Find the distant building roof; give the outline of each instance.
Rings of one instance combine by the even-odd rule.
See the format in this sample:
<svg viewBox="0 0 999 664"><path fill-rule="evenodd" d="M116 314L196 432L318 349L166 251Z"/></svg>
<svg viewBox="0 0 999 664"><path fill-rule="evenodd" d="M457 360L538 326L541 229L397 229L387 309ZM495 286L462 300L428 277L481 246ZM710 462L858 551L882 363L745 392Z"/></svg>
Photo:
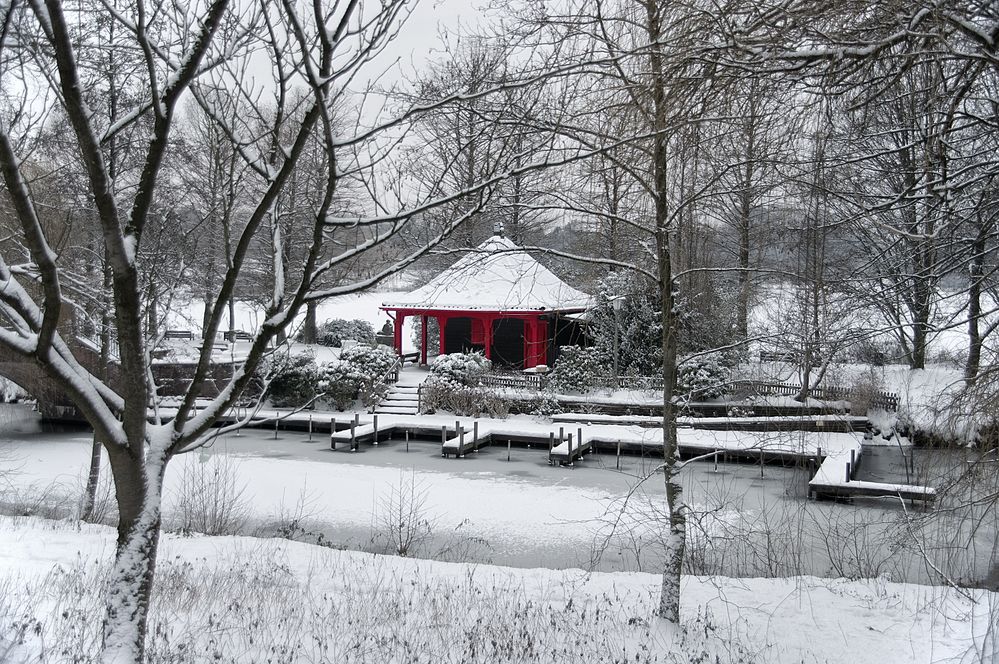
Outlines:
<svg viewBox="0 0 999 664"><path fill-rule="evenodd" d="M405 295L383 303L383 308L450 309L500 311L581 310L591 306L592 297L566 284L549 270L507 238L495 235L425 285Z"/></svg>

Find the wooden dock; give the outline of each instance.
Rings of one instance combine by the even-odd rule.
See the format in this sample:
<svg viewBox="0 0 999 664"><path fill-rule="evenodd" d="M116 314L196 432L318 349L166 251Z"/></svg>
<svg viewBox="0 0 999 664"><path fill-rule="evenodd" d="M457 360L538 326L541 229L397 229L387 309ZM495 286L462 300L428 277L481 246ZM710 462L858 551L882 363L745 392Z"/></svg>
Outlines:
<svg viewBox="0 0 999 664"><path fill-rule="evenodd" d="M478 420L459 419L447 421L442 418L368 415L332 416L328 413L299 412L295 413L266 412L259 415L249 426L259 428L287 429L315 434L328 433L331 450L358 451L361 445L377 445L382 441L404 439L440 440L442 456L460 458L488 447L506 445L508 460L512 444L548 448L548 464L572 466L589 454L600 452L618 456L662 454L662 434L636 423L629 427L614 419L603 418L587 423L563 421L541 426L492 419ZM928 505L936 500L936 492L932 487L871 482L854 479L863 457L863 449L859 435L841 442L832 450L792 444L793 440L773 440L774 431L758 444L746 444L745 435L732 438L738 430L724 429L707 439L689 428L680 430L679 451L681 459L713 458L717 461L808 466L816 469L809 483L809 496L842 500L857 497L895 497ZM850 434L821 427L819 432L833 436Z"/></svg>
<svg viewBox="0 0 999 664"><path fill-rule="evenodd" d="M815 497L841 500L856 497L896 497L903 500L926 504L936 502L936 490L932 487L913 485L878 483L852 480L839 484L825 484L813 482L809 482L809 488Z"/></svg>
<svg viewBox="0 0 999 664"><path fill-rule="evenodd" d="M817 499L849 500L855 497L896 497L902 500L922 503L924 507L936 500L935 488L917 485L871 482L854 479L863 459L863 447L859 443L856 448L838 451L834 454L823 455L821 448L817 453L818 467L814 476L809 482L809 494Z"/></svg>

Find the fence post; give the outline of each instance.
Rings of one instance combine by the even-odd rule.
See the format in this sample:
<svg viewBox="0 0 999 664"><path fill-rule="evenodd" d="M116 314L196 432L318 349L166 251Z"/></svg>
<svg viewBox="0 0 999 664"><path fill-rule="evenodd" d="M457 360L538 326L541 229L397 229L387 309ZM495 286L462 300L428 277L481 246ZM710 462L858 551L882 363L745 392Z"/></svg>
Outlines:
<svg viewBox="0 0 999 664"><path fill-rule="evenodd" d="M409 443L410 431L408 428L405 429L405 433L406 451L408 454L409 450Z"/></svg>
<svg viewBox="0 0 999 664"><path fill-rule="evenodd" d="M567 459L568 465L573 466L573 434L569 432L567 440L568 450L568 454Z"/></svg>
<svg viewBox="0 0 999 664"><path fill-rule="evenodd" d="M373 418L373 445L379 445L378 438L378 433L379 435L378 426L378 415L374 413Z"/></svg>
<svg viewBox="0 0 999 664"><path fill-rule="evenodd" d="M583 461L582 450L582 442L583 440L581 427L577 427L577 446L580 451L580 460Z"/></svg>
<svg viewBox="0 0 999 664"><path fill-rule="evenodd" d="M276 418L274 422L274 439L277 440L278 438L278 430L279 420Z"/></svg>
<svg viewBox="0 0 999 664"><path fill-rule="evenodd" d="M479 450L478 444L479 436L479 424L477 420L473 420L473 446L475 451L478 452Z"/></svg>
<svg viewBox="0 0 999 664"><path fill-rule="evenodd" d="M313 417L311 411L308 417L308 441L312 442L313 434Z"/></svg>
<svg viewBox="0 0 999 664"><path fill-rule="evenodd" d="M845 470L845 482L848 483L851 481L851 463L847 462Z"/></svg>
<svg viewBox="0 0 999 664"><path fill-rule="evenodd" d="M330 422L330 444L331 450L336 450L336 441L334 435L336 431L335 422L335 418L331 417Z"/></svg>
<svg viewBox="0 0 999 664"><path fill-rule="evenodd" d="M621 440L618 438L616 448L616 469L620 470L621 443Z"/></svg>
<svg viewBox="0 0 999 664"><path fill-rule="evenodd" d="M510 438L508 438L507 451L507 461L509 462L511 459L511 442L512 442Z"/></svg>
<svg viewBox="0 0 999 664"><path fill-rule="evenodd" d="M447 457L446 452L444 446L446 442L447 438L446 425L442 425L441 428L442 455L442 457Z"/></svg>
<svg viewBox="0 0 999 664"><path fill-rule="evenodd" d="M458 445L459 456L464 456L464 451L465 431L462 425L456 423L458 431L459 447Z"/></svg>
<svg viewBox="0 0 999 664"><path fill-rule="evenodd" d="M356 430L359 425L359 414L355 413L354 418L351 423L351 451L357 451L358 445L356 438Z"/></svg>

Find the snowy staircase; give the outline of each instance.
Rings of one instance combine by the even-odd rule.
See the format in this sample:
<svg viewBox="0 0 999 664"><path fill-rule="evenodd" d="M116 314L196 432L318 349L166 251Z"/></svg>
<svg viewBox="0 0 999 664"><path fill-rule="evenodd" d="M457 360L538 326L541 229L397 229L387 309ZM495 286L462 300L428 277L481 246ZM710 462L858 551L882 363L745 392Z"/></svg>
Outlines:
<svg viewBox="0 0 999 664"><path fill-rule="evenodd" d="M410 415L419 415L419 385L407 385L393 384L385 397L375 408L373 412L377 414Z"/></svg>

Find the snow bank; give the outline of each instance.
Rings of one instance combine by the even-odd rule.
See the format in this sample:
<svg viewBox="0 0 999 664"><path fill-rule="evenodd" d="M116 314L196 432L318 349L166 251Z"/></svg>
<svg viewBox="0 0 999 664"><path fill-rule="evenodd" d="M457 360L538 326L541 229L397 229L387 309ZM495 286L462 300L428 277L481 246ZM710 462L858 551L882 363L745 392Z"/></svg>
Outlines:
<svg viewBox="0 0 999 664"><path fill-rule="evenodd" d="M999 617L999 594L871 581L822 580L812 577L737 580L721 577L684 577L682 591L682 629L676 629L654 617L660 577L641 573L584 573L578 570L514 569L482 565L450 564L332 550L286 540L164 536L150 621L149 648L159 661L526 662L766 662L772 664L815 662L870 664L989 661L998 652L994 625ZM100 637L100 591L114 547L114 529L25 518L0 518L0 625L0 649L11 662L57 662L93 654Z"/></svg>

